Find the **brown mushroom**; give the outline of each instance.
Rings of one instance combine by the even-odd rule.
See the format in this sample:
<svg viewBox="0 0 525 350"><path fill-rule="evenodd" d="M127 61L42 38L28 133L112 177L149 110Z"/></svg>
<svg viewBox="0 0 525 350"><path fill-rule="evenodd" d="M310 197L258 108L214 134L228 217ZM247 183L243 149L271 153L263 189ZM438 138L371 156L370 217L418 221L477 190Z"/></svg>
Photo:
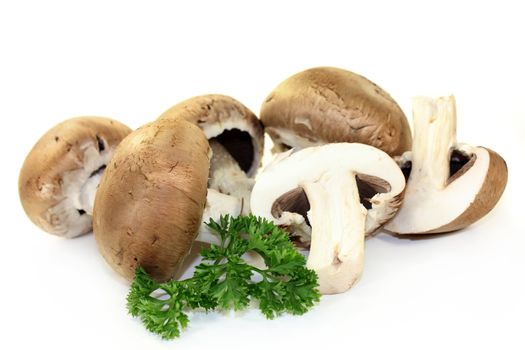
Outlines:
<svg viewBox="0 0 525 350"><path fill-rule="evenodd" d="M158 281L165 281L171 279L187 254L198 232L206 202L210 150L206 137L198 127L182 119L164 119L146 125L136 130L123 140L114 155L100 183L94 206L94 233L100 251L105 259L114 270L129 280L133 278L137 267L141 266Z"/></svg>
<svg viewBox="0 0 525 350"><path fill-rule="evenodd" d="M364 77L342 69L327 67L319 67L300 72L282 82L266 99L261 108L260 118L275 145L274 150L278 152L291 148L301 149L307 147L336 142L358 142L374 146L391 155L399 155L411 149L411 133L406 117L395 101L380 87Z"/></svg>
<svg viewBox="0 0 525 350"><path fill-rule="evenodd" d="M160 116L159 120L165 119L182 118L200 127L210 142L213 153L210 175L209 188L224 194L240 198L243 202L243 213L249 213L249 200L254 176L261 162L264 145L264 133L262 125L255 115L246 107L238 101L228 96L220 95L204 95L188 99L170 108Z"/></svg>
<svg viewBox="0 0 525 350"><path fill-rule="evenodd" d="M492 150L479 146L477 147L456 143L456 117L455 100L452 96L435 99L420 97L413 99L413 114L415 131L413 150L404 154L399 160L401 167L408 178L404 202L396 217L385 226L387 230L400 234L421 234L449 232L461 229L475 222L487 214L497 203L505 188L508 175L506 163L502 157Z"/></svg>
<svg viewBox="0 0 525 350"><path fill-rule="evenodd" d="M115 120L101 117L77 117L62 122L47 131L38 141L27 156L20 172L19 179L19 193L21 202L28 217L39 227L48 233L69 238L77 236L91 231L92 223L92 210L96 189L101 176L116 147L125 136L131 132L128 127Z"/></svg>

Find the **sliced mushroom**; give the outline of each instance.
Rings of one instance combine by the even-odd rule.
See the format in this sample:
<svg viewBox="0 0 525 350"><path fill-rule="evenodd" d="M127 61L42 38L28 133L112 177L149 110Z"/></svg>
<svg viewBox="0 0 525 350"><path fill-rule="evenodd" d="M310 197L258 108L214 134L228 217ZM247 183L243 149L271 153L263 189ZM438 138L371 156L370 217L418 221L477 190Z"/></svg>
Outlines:
<svg viewBox="0 0 525 350"><path fill-rule="evenodd" d="M388 93L369 80L352 72L341 69L328 67L320 67L307 70L294 75L283 82L268 96L262 106L260 116L266 130L273 140L275 145L274 151L280 152L290 148L301 149L307 147L336 142L357 142L371 145L380 149L391 155L400 155L411 148L411 134L407 119L401 109Z"/></svg>
<svg viewBox="0 0 525 350"><path fill-rule="evenodd" d="M456 115L455 100L452 96L435 99L420 97L413 99L413 114L415 131L413 150L404 154L400 159L400 164L408 178L404 202L396 217L385 226L387 230L400 234L442 233L461 229L475 222L485 215L495 206L505 189L508 174L505 160L494 151L483 147L476 147L456 143Z"/></svg>
<svg viewBox="0 0 525 350"><path fill-rule="evenodd" d="M249 213L250 192L254 182L252 178L255 174L261 162L264 145L264 131L261 123L251 111L238 101L230 97L221 95L204 95L188 99L174 106L162 114L158 119L165 119L182 118L199 126L210 141L213 152L212 165L210 176L209 188L228 195L232 195L242 200L244 213Z"/></svg>
<svg viewBox="0 0 525 350"><path fill-rule="evenodd" d="M28 217L39 227L49 233L59 236L71 238L91 231L94 196L101 176L116 147L125 136L131 132L128 127L115 120L101 117L78 117L70 119L58 124L46 132L33 147L25 160L19 175L19 193L21 202Z"/></svg>
<svg viewBox="0 0 525 350"><path fill-rule="evenodd" d="M122 141L101 180L94 207L94 233L99 248L104 258L114 270L129 280L133 279L137 267L142 265L157 281L165 281L172 278L188 253L200 227L206 200L210 150L206 137L198 127L182 119L166 119L145 125L132 133Z"/></svg>
<svg viewBox="0 0 525 350"><path fill-rule="evenodd" d="M311 225L311 243L307 266L315 270L319 276L320 291L325 294L341 293L350 288L359 278L363 268L364 240L366 232L372 232L394 216L401 201L405 184L403 175L395 161L382 151L371 146L355 143L337 143L322 146L307 148L294 153L290 151L279 155L273 163L269 164L259 176L252 192L251 206L254 214L269 219L293 232L298 231L307 234Z"/></svg>

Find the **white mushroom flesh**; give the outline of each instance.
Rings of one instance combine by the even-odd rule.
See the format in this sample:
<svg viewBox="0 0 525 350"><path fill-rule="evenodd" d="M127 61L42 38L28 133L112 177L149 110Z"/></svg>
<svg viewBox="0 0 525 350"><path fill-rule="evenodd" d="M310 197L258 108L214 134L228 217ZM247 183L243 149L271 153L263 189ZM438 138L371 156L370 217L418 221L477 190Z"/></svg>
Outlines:
<svg viewBox="0 0 525 350"><path fill-rule="evenodd" d="M274 144L273 152L283 152L283 145L293 148L300 149L322 145L326 143L321 140L315 141L302 137L291 131L285 128L273 127L268 127L267 132L271 133L273 138ZM305 125L304 119L298 118L295 123Z"/></svg>
<svg viewBox="0 0 525 350"><path fill-rule="evenodd" d="M401 163L411 160L411 171L408 180L403 204L396 216L384 227L388 230L402 234L423 232L432 230L452 221L466 210L475 199L485 180L489 165L490 155L486 149L462 144L456 144L456 114L454 97L434 99L424 97L413 98L414 139L413 144L413 151L405 153L400 159ZM451 154L454 149L470 157L475 157L475 161L467 173L449 182L450 175L449 171Z"/></svg>
<svg viewBox="0 0 525 350"><path fill-rule="evenodd" d="M405 183L403 175L396 163L385 153L373 147L361 144L340 143L308 148L297 152L289 151L278 155L259 176L252 192L251 205L253 214L273 220L278 225L287 226L292 229L304 225L304 219L298 213L283 212L278 218L272 214L272 209L276 201L283 195L299 187L305 191L310 207L307 216L311 226L311 246L307 264L318 273L321 292L325 294L340 293L351 287L361 275L364 261L363 243L366 231L376 229L395 214ZM367 211L360 201L356 177L365 174L370 178L378 178L388 185L384 193L375 193L369 200L372 208Z"/></svg>
<svg viewBox="0 0 525 350"><path fill-rule="evenodd" d="M334 170L326 172L316 181L305 181L301 185L307 196L311 207L307 214L312 228L310 250L307 266L317 272L322 293L329 294L342 292L350 288L360 278L363 268L364 256L365 223L367 211L361 204L354 172Z"/></svg>
<svg viewBox="0 0 525 350"><path fill-rule="evenodd" d="M114 148L106 146L104 150L99 151L97 144L93 142L88 142L80 146L83 154L75 160L79 164L77 169L66 172L62 175L62 185L61 187L64 198L60 203L48 209L47 216L53 224L55 233L68 238L78 235L78 232L86 232L91 226L94 200L96 192L104 167L110 161ZM72 157L74 153L70 153Z"/></svg>
<svg viewBox="0 0 525 350"><path fill-rule="evenodd" d="M241 214L248 214L250 211L250 198L252 189L255 182L254 179L248 177L230 153L216 140L210 140L210 144L213 154L210 163L210 177L208 183L208 188L215 190L226 195L232 196L241 201L242 205L242 210Z"/></svg>
<svg viewBox="0 0 525 350"><path fill-rule="evenodd" d="M239 215L243 212L243 203L242 199L229 195L223 194L213 189L208 189L205 209L203 213L202 222L196 241L214 244L220 244L219 238L209 230L205 223L212 219L215 221L219 220L221 215L230 215L235 217Z"/></svg>

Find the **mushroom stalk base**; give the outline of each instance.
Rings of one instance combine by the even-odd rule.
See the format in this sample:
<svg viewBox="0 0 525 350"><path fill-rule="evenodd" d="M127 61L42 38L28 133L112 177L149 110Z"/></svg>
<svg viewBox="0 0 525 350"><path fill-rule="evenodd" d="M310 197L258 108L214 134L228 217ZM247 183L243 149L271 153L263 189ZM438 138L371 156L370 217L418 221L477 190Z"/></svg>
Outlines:
<svg viewBox="0 0 525 350"><path fill-rule="evenodd" d="M417 97L413 99L414 138L412 156L412 169L410 175L409 182L419 183L423 183L433 188L441 189L446 186L449 175L449 164L452 149L456 142L456 113L454 96L440 98L435 100L427 97Z"/></svg>
<svg viewBox="0 0 525 350"><path fill-rule="evenodd" d="M242 214L248 214L250 211L249 203L250 203L251 192L254 185L254 180L249 178L229 152L216 140L210 140L210 144L213 154L210 166L210 178L208 183L208 187L223 194L232 196L241 199L243 202Z"/></svg>
<svg viewBox="0 0 525 350"><path fill-rule="evenodd" d="M79 195L78 193L77 209L84 210L86 214L92 216L93 214L93 208L95 197L96 191L100 181L102 173L98 173L88 178L84 184L81 188Z"/></svg>
<svg viewBox="0 0 525 350"><path fill-rule="evenodd" d="M361 277L364 261L365 224L367 212L360 202L359 195L354 173L337 170L339 171L326 172L318 181L302 183L302 186L309 200L310 208L307 215L312 227L311 244L307 266L317 272L319 280L319 289L322 294L332 294L341 293L349 289Z"/></svg>
<svg viewBox="0 0 525 350"><path fill-rule="evenodd" d="M235 217L239 215L243 212L243 199L224 194L212 189L208 189L206 205L202 218L202 221L196 241L213 244L220 244L219 238L211 232L205 224L211 219L218 221L221 215L230 215Z"/></svg>

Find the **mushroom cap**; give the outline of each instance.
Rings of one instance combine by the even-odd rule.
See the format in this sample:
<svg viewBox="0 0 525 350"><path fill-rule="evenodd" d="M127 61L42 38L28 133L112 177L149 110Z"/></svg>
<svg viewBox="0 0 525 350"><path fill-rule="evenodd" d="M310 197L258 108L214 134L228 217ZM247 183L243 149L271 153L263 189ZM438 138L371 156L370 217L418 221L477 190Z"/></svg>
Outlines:
<svg viewBox="0 0 525 350"><path fill-rule="evenodd" d="M200 127L208 139L216 138L232 155L237 161L242 169L249 176L254 176L261 162L264 148L264 130L261 123L254 113L238 101L228 96L212 94L193 97L181 102L164 112L158 119L182 118ZM249 139L240 132L248 132Z"/></svg>
<svg viewBox="0 0 525 350"><path fill-rule="evenodd" d="M502 195L506 186L508 175L507 165L503 158L497 153L485 147L477 147L461 144L453 148L471 159L449 179L445 187L441 188L433 188L423 183L412 183L409 176L408 180L404 202L396 217L386 225L385 229L391 232L401 234L423 234L444 233L459 230L473 224L491 211ZM411 159L411 152L406 152L400 160L401 167Z"/></svg>
<svg viewBox="0 0 525 350"><path fill-rule="evenodd" d="M137 267L141 266L158 281L165 281L173 278L197 235L206 201L210 149L206 137L198 127L182 119L164 119L143 126L126 137L118 147L101 180L95 201L93 227L96 240L101 253L105 259L114 270L129 280L133 279Z"/></svg>
<svg viewBox="0 0 525 350"><path fill-rule="evenodd" d="M300 148L338 142L356 142L371 145L384 151L390 155L399 155L411 149L411 134L408 122L403 112L390 95L377 85L364 77L342 69L327 67L320 67L306 70L292 76L280 84L266 99L261 108L260 117L268 133L276 145L276 150L282 150L283 146Z"/></svg>
<svg viewBox="0 0 525 350"><path fill-rule="evenodd" d="M92 226L92 218L79 207L78 202L79 193L88 179L108 162L112 155L115 148L125 136L132 131L127 126L113 119L101 117L76 117L59 123L46 132L33 147L24 162L19 175L19 194L22 205L27 215L38 227L51 234L71 238L89 232Z"/></svg>
<svg viewBox="0 0 525 350"><path fill-rule="evenodd" d="M354 143L334 143L322 146L312 147L294 152L292 150L278 155L273 162L269 164L259 176L253 189L251 200L251 207L254 214L274 221L278 224L287 225L280 218L275 216L276 212L287 212L286 208L296 208L303 205L299 203L282 203L283 200L296 201L301 195L293 192L305 182L316 182L328 171L335 171L348 172L350 177L353 172L356 179L361 201L368 209L365 228L365 233L369 235L394 216L402 202L405 183L403 175L395 161L381 150L364 144ZM308 209L310 204L305 204Z"/></svg>

